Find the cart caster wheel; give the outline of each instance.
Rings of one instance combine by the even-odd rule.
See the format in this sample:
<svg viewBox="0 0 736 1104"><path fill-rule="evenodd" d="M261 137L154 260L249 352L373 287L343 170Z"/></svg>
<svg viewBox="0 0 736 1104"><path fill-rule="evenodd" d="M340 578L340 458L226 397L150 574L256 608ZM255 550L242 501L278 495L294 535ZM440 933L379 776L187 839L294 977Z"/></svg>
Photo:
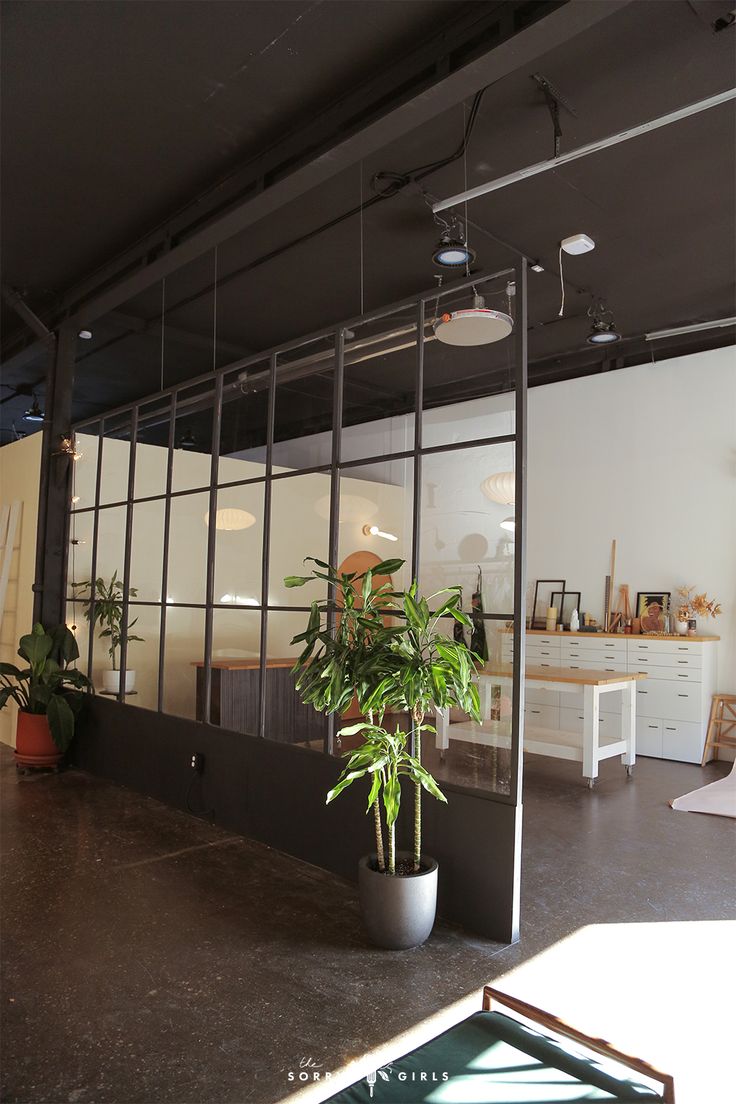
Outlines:
<svg viewBox="0 0 736 1104"><path fill-rule="evenodd" d="M634 766L632 765L626 765L626 772L628 777L632 777L633 776Z"/></svg>

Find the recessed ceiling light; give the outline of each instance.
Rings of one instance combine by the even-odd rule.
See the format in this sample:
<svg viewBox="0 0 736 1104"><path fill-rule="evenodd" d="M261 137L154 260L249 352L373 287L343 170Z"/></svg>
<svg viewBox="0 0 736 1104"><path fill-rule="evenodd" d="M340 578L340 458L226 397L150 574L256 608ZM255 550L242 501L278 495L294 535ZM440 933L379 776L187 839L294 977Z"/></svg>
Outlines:
<svg viewBox="0 0 736 1104"><path fill-rule="evenodd" d="M93 335L91 331L87 329L83 329L78 332L78 337L83 340L91 340Z"/></svg>
<svg viewBox="0 0 736 1104"><path fill-rule="evenodd" d="M441 268L453 268L471 264L475 259L475 252L464 242L447 234L443 234L433 254L433 262Z"/></svg>

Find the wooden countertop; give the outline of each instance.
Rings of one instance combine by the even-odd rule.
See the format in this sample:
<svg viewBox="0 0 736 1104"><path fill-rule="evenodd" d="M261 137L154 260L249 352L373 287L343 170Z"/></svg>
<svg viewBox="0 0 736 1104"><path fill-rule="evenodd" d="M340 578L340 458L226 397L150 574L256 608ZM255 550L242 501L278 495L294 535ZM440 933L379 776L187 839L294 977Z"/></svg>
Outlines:
<svg viewBox="0 0 736 1104"><path fill-rule="evenodd" d="M526 635L534 635L551 636L563 638L569 637L598 639L602 637L607 638L624 640L631 639L638 640L642 639L651 640L705 642L716 642L721 639L716 635L696 635L692 636L677 634L662 635L641 633L637 634L614 633L606 632L582 632L578 631L572 632L568 630L560 631L550 631L539 629L524 629ZM502 633L513 634L513 629L503 628Z"/></svg>
<svg viewBox="0 0 736 1104"><path fill-rule="evenodd" d="M612 672L581 668L545 667L529 665L525 669L525 680L533 681L559 682L568 684L591 685L605 685L627 681L637 681L647 677L646 673L640 672ZM510 665L493 666L487 665L477 671L479 675L488 675L512 678L513 670Z"/></svg>
<svg viewBox="0 0 736 1104"><path fill-rule="evenodd" d="M226 658L213 659L211 665L212 669L239 670L260 669L260 658ZM292 668L297 658L282 658L266 659L266 668ZM197 667L203 667L205 661L191 661L191 665Z"/></svg>

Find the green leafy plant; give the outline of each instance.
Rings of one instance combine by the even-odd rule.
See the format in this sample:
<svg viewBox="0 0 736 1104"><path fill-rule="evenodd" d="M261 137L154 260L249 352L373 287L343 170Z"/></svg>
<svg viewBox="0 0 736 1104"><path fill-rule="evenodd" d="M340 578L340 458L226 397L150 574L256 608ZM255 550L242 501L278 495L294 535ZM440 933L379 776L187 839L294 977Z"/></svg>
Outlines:
<svg viewBox="0 0 736 1104"><path fill-rule="evenodd" d="M108 638L110 642L108 653L111 659L113 670L117 670L116 654L123 640L122 625L124 591L123 582L117 576L116 570L108 584L102 577L96 578L94 590L94 604L91 593L78 598L86 605L85 616L86 620L102 627L99 638ZM137 622L136 618L128 623L128 630L125 636L127 642L136 641L142 643L144 639L130 632ZM90 588L90 581L71 584L74 589ZM128 598L137 598L137 589L129 586Z"/></svg>
<svg viewBox="0 0 736 1104"><path fill-rule="evenodd" d="M416 581L407 592L395 591L388 581L376 586L373 579L392 575L403 567L403 559L386 560L364 573L339 573L327 563L309 557L316 567L309 576L290 576L285 579L286 587L299 587L318 579L327 583L332 594L326 600L313 602L306 631L294 637L292 643L304 642L304 648L293 668L302 701L325 713L344 713L355 696L368 727L362 730L375 738L378 732L390 736L382 723L386 715L408 713L414 737L414 755L402 763L401 777L408 774L415 786L413 868L419 871L421 848L421 797L423 788L433 793L434 779L425 786L421 757L421 733L434 728L424 724L424 718L432 709L458 706L480 723L480 699L473 677L480 657L439 630L441 619L449 617L468 627L471 619L461 610L462 596L461 587L446 588L426 598L419 596ZM378 869L385 869L379 794L383 783L373 778L371 786L379 786L368 807L374 810ZM353 726L339 735L356 734ZM365 773L383 772L383 765ZM382 798L386 815L385 792Z"/></svg>
<svg viewBox="0 0 736 1104"><path fill-rule="evenodd" d="M73 737L76 717L84 701L84 691L94 691L89 680L80 672L68 666L80 656L76 640L65 624L46 630L40 623L36 623L31 633L20 637L18 654L29 665L23 668L4 662L0 663L0 709L12 698L23 712L47 716L52 737L57 746L62 752L66 751Z"/></svg>

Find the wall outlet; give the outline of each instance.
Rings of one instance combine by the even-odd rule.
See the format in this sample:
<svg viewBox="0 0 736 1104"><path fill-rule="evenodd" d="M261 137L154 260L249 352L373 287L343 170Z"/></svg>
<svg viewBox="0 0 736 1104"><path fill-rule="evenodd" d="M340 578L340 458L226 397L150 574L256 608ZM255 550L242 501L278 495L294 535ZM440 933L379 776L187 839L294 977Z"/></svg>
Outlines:
<svg viewBox="0 0 736 1104"><path fill-rule="evenodd" d="M195 772L200 774L204 772L205 766L205 757L203 753L192 753L190 760L190 766Z"/></svg>

